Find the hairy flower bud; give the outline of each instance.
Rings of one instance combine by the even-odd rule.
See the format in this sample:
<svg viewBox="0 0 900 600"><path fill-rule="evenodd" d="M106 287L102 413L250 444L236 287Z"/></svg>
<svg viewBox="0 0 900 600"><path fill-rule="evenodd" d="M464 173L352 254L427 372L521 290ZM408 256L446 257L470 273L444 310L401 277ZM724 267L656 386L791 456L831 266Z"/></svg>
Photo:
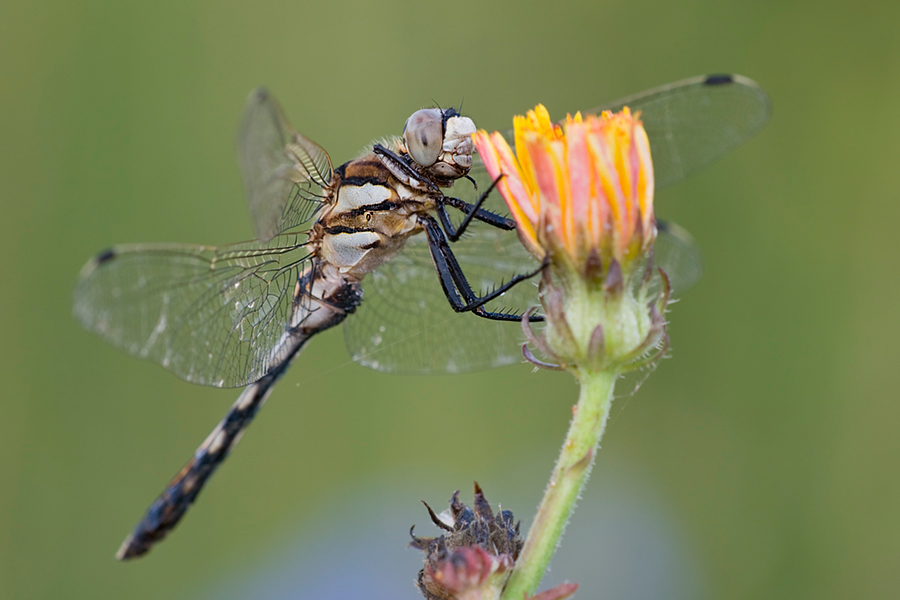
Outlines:
<svg viewBox="0 0 900 600"><path fill-rule="evenodd" d="M639 368L658 358L667 344L663 315L668 301L668 284L664 274L653 267L653 246L658 232L653 208L654 178L649 142L638 114L632 114L627 107L617 113L568 117L562 125L552 123L546 108L539 104L534 110L514 118L515 154L501 134L478 131L474 137L476 147L515 219L521 242L537 258L548 262L543 274L540 297L546 321L543 339L536 346L559 364L555 365L538 360L525 348L525 358L540 366L625 372ZM538 336L525 333L533 342Z"/></svg>

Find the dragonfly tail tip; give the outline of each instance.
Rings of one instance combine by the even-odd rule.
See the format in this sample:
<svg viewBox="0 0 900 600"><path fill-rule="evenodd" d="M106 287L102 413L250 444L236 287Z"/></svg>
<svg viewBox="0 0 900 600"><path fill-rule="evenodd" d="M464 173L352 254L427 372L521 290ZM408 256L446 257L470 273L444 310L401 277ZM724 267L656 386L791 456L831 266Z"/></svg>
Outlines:
<svg viewBox="0 0 900 600"><path fill-rule="evenodd" d="M135 544L134 535L130 534L123 542L116 554L116 560L121 561L126 561L141 556L146 553L148 548Z"/></svg>

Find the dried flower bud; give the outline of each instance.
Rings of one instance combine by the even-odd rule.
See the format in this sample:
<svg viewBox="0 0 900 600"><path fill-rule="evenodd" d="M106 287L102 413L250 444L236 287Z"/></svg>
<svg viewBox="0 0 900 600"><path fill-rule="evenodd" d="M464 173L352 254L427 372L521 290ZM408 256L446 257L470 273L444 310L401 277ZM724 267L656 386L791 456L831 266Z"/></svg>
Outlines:
<svg viewBox="0 0 900 600"><path fill-rule="evenodd" d="M410 529L411 546L426 552L425 564L418 576L417 585L427 600L493 600L498 598L524 543L519 533L519 523L514 523L513 512L506 510L494 514L479 485L475 483L474 506L470 508L458 500L459 492L455 492L450 502L450 509L440 517L425 503L433 523L446 532L435 538L416 537Z"/></svg>

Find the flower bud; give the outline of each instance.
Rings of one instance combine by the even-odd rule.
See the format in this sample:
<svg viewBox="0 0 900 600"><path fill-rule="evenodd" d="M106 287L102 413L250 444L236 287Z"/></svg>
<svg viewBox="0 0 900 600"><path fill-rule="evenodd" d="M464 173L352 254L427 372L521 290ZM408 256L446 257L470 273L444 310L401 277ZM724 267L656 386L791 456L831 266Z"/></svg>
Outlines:
<svg viewBox="0 0 900 600"><path fill-rule="evenodd" d="M418 576L417 585L427 600L497 600L523 545L523 541L519 534L519 523L514 523L512 512L504 509L495 515L477 483L475 483L474 507L470 508L458 500L458 491L451 497L449 513L439 516L425 503L433 523L446 532L435 538L416 537L410 529L411 546L425 552L425 564Z"/></svg>
<svg viewBox="0 0 900 600"><path fill-rule="evenodd" d="M611 370L622 374L656 360L667 341L663 316L668 300L668 285L662 272L653 268L652 251L657 232L653 205L654 179L649 142L639 117L626 107L619 113L568 117L563 125L553 124L545 107L541 105L514 120L515 155L501 134L478 131L473 138L488 172L496 181L517 225L520 241L537 259L548 261L542 277L540 298L546 322L543 339L536 345L559 365L552 365L535 359L526 348L525 356L539 366L559 366L572 369Z"/></svg>

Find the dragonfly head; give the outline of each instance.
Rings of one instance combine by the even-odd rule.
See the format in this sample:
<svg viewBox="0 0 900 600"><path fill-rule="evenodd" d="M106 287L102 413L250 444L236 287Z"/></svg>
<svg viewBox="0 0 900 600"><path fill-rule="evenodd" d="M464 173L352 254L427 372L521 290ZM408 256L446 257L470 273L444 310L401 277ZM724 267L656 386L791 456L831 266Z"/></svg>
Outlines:
<svg viewBox="0 0 900 600"><path fill-rule="evenodd" d="M467 117L461 116L456 110L431 108L418 110L407 120L403 134L403 142L405 149L422 171L443 187L466 175L471 167L474 144L471 137L476 131L473 121Z"/></svg>

